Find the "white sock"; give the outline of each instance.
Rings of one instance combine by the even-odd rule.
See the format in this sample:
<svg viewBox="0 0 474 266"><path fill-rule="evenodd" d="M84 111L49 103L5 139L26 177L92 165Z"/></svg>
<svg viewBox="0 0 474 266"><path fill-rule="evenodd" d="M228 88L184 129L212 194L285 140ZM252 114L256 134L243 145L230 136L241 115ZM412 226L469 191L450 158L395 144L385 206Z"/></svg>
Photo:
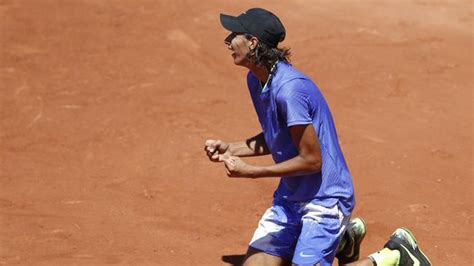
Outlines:
<svg viewBox="0 0 474 266"><path fill-rule="evenodd" d="M385 248L381 250L370 255L369 254L369 259L371 259L378 266L392 266L397 265L399 264L400 256L400 252L397 250L393 250L386 248Z"/></svg>

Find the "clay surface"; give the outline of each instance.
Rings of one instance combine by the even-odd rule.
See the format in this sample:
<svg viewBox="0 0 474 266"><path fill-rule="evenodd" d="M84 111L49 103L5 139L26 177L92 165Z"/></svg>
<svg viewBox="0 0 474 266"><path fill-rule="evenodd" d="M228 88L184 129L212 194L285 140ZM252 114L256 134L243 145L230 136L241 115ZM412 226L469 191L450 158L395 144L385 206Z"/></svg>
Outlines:
<svg viewBox="0 0 474 266"><path fill-rule="evenodd" d="M228 35L219 22L219 13L238 14L254 5L254 1L102 1L0 0L0 265L225 265L238 262L244 252L260 217L269 205L278 179L245 180L227 178L222 164L208 162L203 150L204 139L215 138L231 141L243 139L259 132L259 126L245 83L246 69L234 66L231 55L222 41ZM364 216L369 230L362 247L363 257L378 250L397 227L404 226L411 229L434 265L472 265L473 220L472 179L473 6L470 1L393 0L389 1L259 1L259 6L272 10L283 20L288 33L282 46L291 47L293 64L315 80L330 104L346 158L354 178L357 200L354 216ZM244 159L251 163L269 164L270 158Z"/></svg>

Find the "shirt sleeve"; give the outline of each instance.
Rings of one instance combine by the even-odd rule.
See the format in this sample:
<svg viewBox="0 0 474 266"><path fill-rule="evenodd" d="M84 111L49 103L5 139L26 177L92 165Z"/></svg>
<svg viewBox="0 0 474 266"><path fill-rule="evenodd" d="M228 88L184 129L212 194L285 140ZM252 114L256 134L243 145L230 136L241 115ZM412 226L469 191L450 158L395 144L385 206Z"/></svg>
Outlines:
<svg viewBox="0 0 474 266"><path fill-rule="evenodd" d="M300 125L311 124L313 119L313 108L310 97L306 82L302 79L296 79L286 83L280 89L276 98L277 105L280 115L288 127L296 125Z"/></svg>

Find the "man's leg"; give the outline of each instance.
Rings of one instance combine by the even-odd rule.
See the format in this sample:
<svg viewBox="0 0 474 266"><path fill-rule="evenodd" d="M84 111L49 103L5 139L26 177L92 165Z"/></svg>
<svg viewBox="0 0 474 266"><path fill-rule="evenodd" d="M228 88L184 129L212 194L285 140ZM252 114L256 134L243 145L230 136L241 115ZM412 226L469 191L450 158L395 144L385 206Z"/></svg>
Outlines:
<svg viewBox="0 0 474 266"><path fill-rule="evenodd" d="M329 208L312 203L308 203L303 210L304 214L302 218L302 229L293 255L292 262L297 265L316 265L318 262L320 265L327 266L332 265L338 245L343 236L345 229L349 223L350 217L343 214L337 205Z"/></svg>
<svg viewBox="0 0 474 266"><path fill-rule="evenodd" d="M271 255L263 252L263 251L250 247L249 247L247 251L246 257L245 257L242 265L245 266L287 266L291 265L291 261L285 259L280 257Z"/></svg>
<svg viewBox="0 0 474 266"><path fill-rule="evenodd" d="M396 250L391 250L387 248L385 248L381 250L375 253L373 253L378 255L376 259L372 258L373 254L368 257L362 260L354 262L347 264L340 263L339 265L352 266L399 266L397 265L405 266L414 265L412 264L399 264L400 258L400 253Z"/></svg>
<svg viewBox="0 0 474 266"><path fill-rule="evenodd" d="M396 265L411 266L415 265L424 266L431 266L431 263L426 255L420 249L414 236L408 229L402 228L397 228L389 240L385 245L383 249L370 255L367 259L349 264L351 266L370 266L374 265L381 266L387 266Z"/></svg>
<svg viewBox="0 0 474 266"><path fill-rule="evenodd" d="M244 260L244 265L290 265L297 240L301 230L301 226L298 219L291 217L291 213L295 213L291 210L291 206L288 206L284 203L280 203L274 202L274 205L266 211L259 222L258 226L249 244L247 254Z"/></svg>
<svg viewBox="0 0 474 266"><path fill-rule="evenodd" d="M365 259L357 261L352 263L346 264L340 264L338 265L353 266L374 266L374 265L373 261L368 258L365 258Z"/></svg>
<svg viewBox="0 0 474 266"><path fill-rule="evenodd" d="M423 253L419 247L417 242L414 236L408 229L404 228L397 228L389 240L381 251L372 254L368 257L379 265L411 265L430 266L431 264L427 256ZM395 263L393 264L387 264L389 263Z"/></svg>

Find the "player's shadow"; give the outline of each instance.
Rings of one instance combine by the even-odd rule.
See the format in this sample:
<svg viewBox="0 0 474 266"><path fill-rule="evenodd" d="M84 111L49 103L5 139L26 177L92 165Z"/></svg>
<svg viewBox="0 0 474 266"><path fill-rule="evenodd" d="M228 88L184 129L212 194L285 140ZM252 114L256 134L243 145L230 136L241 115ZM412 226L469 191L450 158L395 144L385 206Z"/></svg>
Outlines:
<svg viewBox="0 0 474 266"><path fill-rule="evenodd" d="M222 261L230 264L234 266L238 266L242 265L243 261L245 257L245 254L241 254L243 255L226 255L222 256Z"/></svg>

